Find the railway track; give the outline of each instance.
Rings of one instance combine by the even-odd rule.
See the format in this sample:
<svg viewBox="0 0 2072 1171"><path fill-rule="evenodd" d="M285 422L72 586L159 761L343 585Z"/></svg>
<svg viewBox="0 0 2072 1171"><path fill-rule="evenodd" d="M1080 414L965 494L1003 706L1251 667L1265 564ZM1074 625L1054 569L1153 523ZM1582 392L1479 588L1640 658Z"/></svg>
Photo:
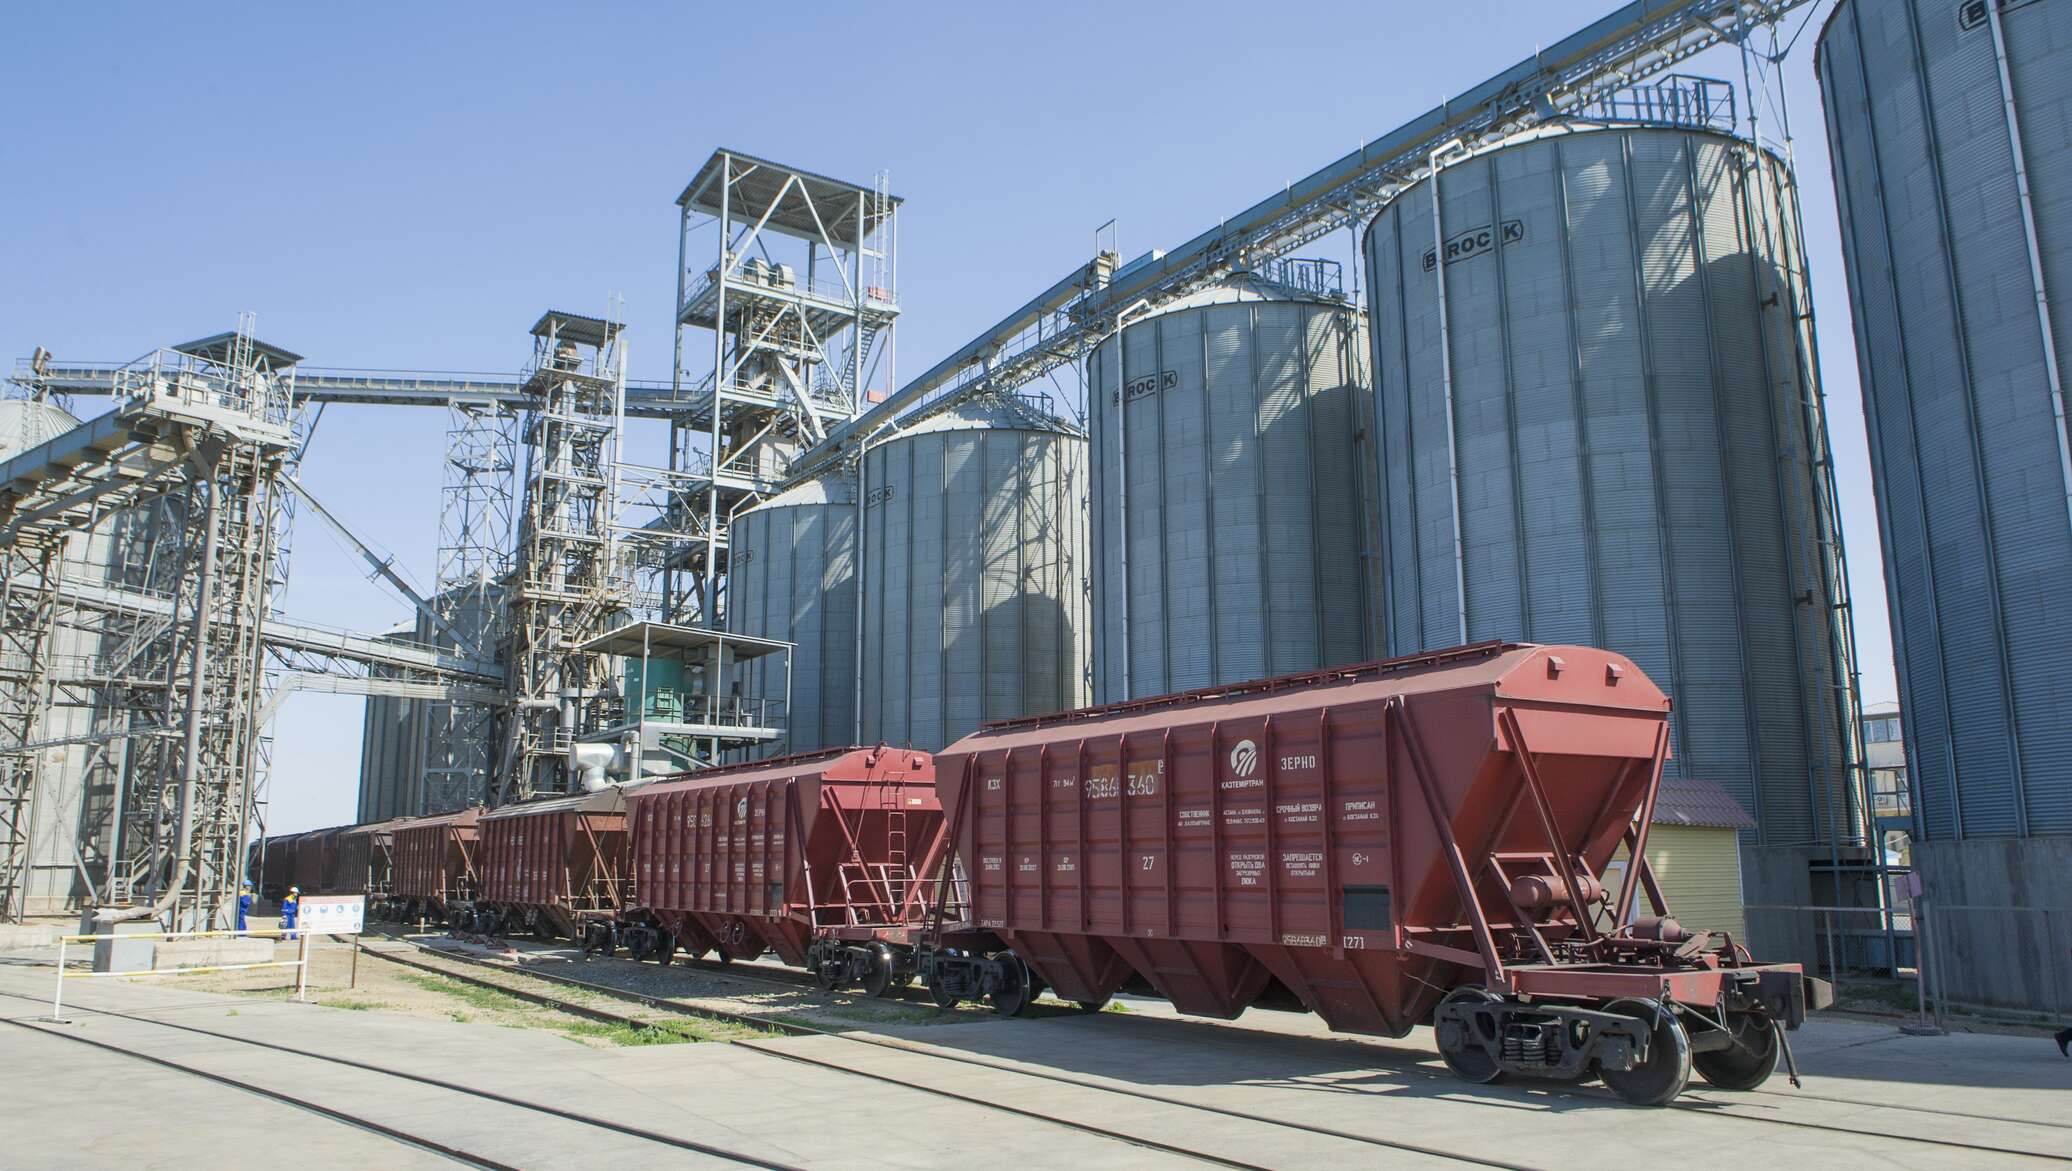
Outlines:
<svg viewBox="0 0 2072 1171"><path fill-rule="evenodd" d="M668 966L751 983L758 983L795 990L820 991L812 976L796 969L766 966L749 961L716 961L679 955ZM909 985L889 990L877 1000L908 1002L934 1007L933 999L923 990ZM388 939L408 943L415 943L406 937L380 931L368 931L366 937ZM516 951L519 956L537 960L539 952ZM520 961L519 970L534 971L534 964ZM624 962L635 963L628 957Z"/></svg>
<svg viewBox="0 0 2072 1171"><path fill-rule="evenodd" d="M986 1109L1065 1127L1080 1132L1154 1150L1224 1167L1242 1167L1246 1169L1258 1169L1259 1165L1185 1146L1179 1146L1095 1125L1010 1105L971 1094L962 1094L956 1090L946 1090L940 1086L923 1086L849 1065L806 1055L760 1045L752 1040L729 1040L728 1045L784 1061L789 1061L853 1076L904 1088ZM874 1038L790 1022L778 1022L749 1013L740 1013L661 999L640 993L631 993L586 980L531 970L519 970L513 973L558 984L565 984L610 997L618 997L650 1007L660 1007L692 1016L758 1028L770 1028L791 1036L826 1036L858 1045L867 1045L951 1061L962 1061L1008 1074L1021 1074L1021 1069L1014 1069L986 1061L970 1061L937 1053L908 1045L898 1045L882 1038ZM1205 1107L1196 1103L1182 1103L1175 1098L1161 1098L1155 1094L1131 1094L1131 1096L1147 1096L1163 1103L1246 1121L1262 1121L1321 1136L1398 1150L1420 1154L1431 1154L1439 1159L1451 1159L1484 1167L1499 1167L1508 1171L1536 1171L1515 1163L1499 1163L1418 1145L1367 1138L1297 1123L1281 1123L1275 1119ZM489 980L433 964L425 964L404 958L393 951L369 951L369 955L377 955L383 960L425 972L433 972L451 980L461 980L482 989L488 989L545 1007L565 1007L595 1020L609 1020L609 1009L598 1009L593 1005L581 1005L525 989L517 989L500 980ZM513 969L485 960L475 960L467 955L455 955L449 951L433 951L422 946L420 951L430 951L443 960L452 960L511 973ZM1124 1092L1095 1082L1072 1082L1078 1086L1106 1092ZM642 1018L622 1018L619 1024L640 1024L653 1027L656 1023Z"/></svg>
<svg viewBox="0 0 2072 1171"><path fill-rule="evenodd" d="M638 1140L659 1147L774 1171L804 1171L793 1165L761 1158L744 1152L595 1117L548 1104L378 1064L135 1014L74 1004L67 1007L75 1012L121 1019L182 1033L214 1038L277 1053L369 1073L451 1094ZM137 1049L14 1018L6 1018L6 1023L36 1033L152 1064L314 1113L367 1132L471 1166L499 1171L519 1171L519 1165L446 1143L432 1137L394 1127L264 1084ZM1 996L42 1005L44 1001L11 992L0 992Z"/></svg>
<svg viewBox="0 0 2072 1171"><path fill-rule="evenodd" d="M1495 1167L1520 1168L1524 1165L1200 1103L1159 1093L941 1051L891 1038L826 1030L674 1002L574 978L420 947L421 951L468 965L508 971L609 996L725 1021L775 1029L794 1036L818 1036L1072 1086L1353 1143ZM1711 1119L1872 1139L1908 1145L2072 1163L2072 1156L1956 1138L1901 1133L1810 1119L1777 1117L1740 1095L1718 1094L1694 1084L1693 1094L1666 1107ZM1950 1111L1917 1111L1892 1104L1796 1091L1759 1091L1762 1097L1851 1107L1903 1116L1929 1112L1974 1122L1995 1122L2068 1131L2072 1125ZM1531 1092L1540 1096L1626 1107L1607 1089L1559 1083L1533 1083ZM742 1039L730 1043L778 1056L870 1077L879 1076L842 1065L774 1051ZM1413 1066L1404 1071L1434 1084L1459 1085L1451 1076ZM1130 1021L1126 1027L1155 1025L1164 1022ZM728 965L718 970L733 976Z"/></svg>

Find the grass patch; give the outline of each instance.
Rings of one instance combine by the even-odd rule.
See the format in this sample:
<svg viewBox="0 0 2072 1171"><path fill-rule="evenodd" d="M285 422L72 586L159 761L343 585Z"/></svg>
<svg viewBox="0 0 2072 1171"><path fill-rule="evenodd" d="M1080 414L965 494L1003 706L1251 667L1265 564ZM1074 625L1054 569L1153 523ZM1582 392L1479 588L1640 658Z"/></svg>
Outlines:
<svg viewBox="0 0 2072 1171"><path fill-rule="evenodd" d="M399 979L426 991L455 998L483 1012L517 1014L524 1014L534 1011L535 1006L508 994L440 977L413 973L400 973Z"/></svg>
<svg viewBox="0 0 2072 1171"><path fill-rule="evenodd" d="M365 998L341 997L332 999L322 999L317 1002L323 1006L352 1011L370 1011L388 1008L385 1002Z"/></svg>
<svg viewBox="0 0 2072 1171"><path fill-rule="evenodd" d="M1904 1013L1916 1011L1918 1005L1918 994L1911 984L1894 981L1849 981L1840 983L1836 987L1837 1007L1859 1006L1883 1011Z"/></svg>
<svg viewBox="0 0 2072 1171"><path fill-rule="evenodd" d="M710 1039L691 1035L689 1030L681 1032L667 1028L587 1021L578 1021L557 1027L559 1031L572 1038L593 1040L614 1046L639 1046L685 1044Z"/></svg>
<svg viewBox="0 0 2072 1171"><path fill-rule="evenodd" d="M1127 1014L1132 1011L1128 1006L1121 1002L1112 1000L1102 1007L1101 1012L1121 1014Z"/></svg>

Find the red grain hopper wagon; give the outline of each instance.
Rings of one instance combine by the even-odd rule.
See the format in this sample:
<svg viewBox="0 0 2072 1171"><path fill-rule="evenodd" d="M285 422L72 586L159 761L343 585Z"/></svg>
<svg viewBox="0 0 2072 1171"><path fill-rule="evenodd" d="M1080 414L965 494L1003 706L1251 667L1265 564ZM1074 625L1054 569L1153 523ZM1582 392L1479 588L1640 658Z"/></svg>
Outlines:
<svg viewBox="0 0 2072 1171"><path fill-rule="evenodd" d="M1790 964L1758 964L1724 935L1691 939L1672 919L1645 861L1645 840L1668 743L1669 698L1624 656L1592 648L1491 643L1351 668L990 725L937 755L938 788L969 883L970 929L989 931L1004 949L924 947L919 971L941 1000L988 994L1002 1011L1019 1011L1042 986L1091 1007L1138 979L1188 1013L1222 1017L1290 996L1339 1030L1400 1036L1430 1016L1444 1060L1462 1078L1485 1082L1507 1073L1571 1079L1595 1073L1628 1101L1668 1102L1696 1068L1713 1084L1745 1089L1766 1079L1821 986ZM1640 864L1623 890L1608 895L1599 877L1622 843Z"/></svg>
<svg viewBox="0 0 2072 1171"><path fill-rule="evenodd" d="M678 945L697 956L714 950L724 959L749 958L772 950L788 964L811 968L824 989L857 982L875 996L912 979L912 929L923 922L932 900L925 879L947 847L929 753L883 747L839 749L690 773L631 792L634 873L639 910L618 927L637 958L653 953L666 963ZM599 924L592 949L608 950L613 941Z"/></svg>
<svg viewBox="0 0 2072 1171"><path fill-rule="evenodd" d="M477 886L475 860L480 809L469 810L412 820L394 830L392 898L389 913L405 921L426 918L458 927L463 908L472 902Z"/></svg>
<svg viewBox="0 0 2072 1171"><path fill-rule="evenodd" d="M404 817L380 822L358 824L338 831L331 856L331 870L323 889L325 894L364 894L371 905L390 897L392 882L394 832L410 820Z"/></svg>
<svg viewBox="0 0 2072 1171"><path fill-rule="evenodd" d="M300 888L302 894L321 893L335 873L335 857L339 836L350 827L332 827L305 832L294 837L288 847L291 854L288 879L289 885Z"/></svg>
<svg viewBox="0 0 2072 1171"><path fill-rule="evenodd" d="M549 798L501 807L482 814L478 822L477 873L481 882L476 893L472 929L487 934L502 934L525 927L541 937L583 938L583 924L593 918L614 918L628 895L626 795L620 788L612 787L595 792Z"/></svg>
<svg viewBox="0 0 2072 1171"><path fill-rule="evenodd" d="M292 843L300 834L288 834L255 839L248 845L245 878L261 898L276 900L285 894L292 880L293 854Z"/></svg>

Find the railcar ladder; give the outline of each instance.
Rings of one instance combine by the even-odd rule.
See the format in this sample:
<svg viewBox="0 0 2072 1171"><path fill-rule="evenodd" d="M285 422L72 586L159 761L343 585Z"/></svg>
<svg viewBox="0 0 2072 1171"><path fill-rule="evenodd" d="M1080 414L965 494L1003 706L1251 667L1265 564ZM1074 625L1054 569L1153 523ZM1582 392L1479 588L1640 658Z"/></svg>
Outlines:
<svg viewBox="0 0 2072 1171"><path fill-rule="evenodd" d="M907 862L907 814L900 800L900 794L887 785L881 788L881 808L885 810L887 839L886 864L886 884L890 901L888 916L896 915L900 907L904 905L909 877Z"/></svg>

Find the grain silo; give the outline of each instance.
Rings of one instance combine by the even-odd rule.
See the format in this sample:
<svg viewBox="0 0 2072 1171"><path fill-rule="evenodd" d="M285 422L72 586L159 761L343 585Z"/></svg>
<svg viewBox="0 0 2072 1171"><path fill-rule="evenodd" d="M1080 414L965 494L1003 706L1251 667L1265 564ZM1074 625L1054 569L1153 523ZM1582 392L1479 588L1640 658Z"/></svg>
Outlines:
<svg viewBox="0 0 2072 1171"><path fill-rule="evenodd" d="M176 586L177 566L150 556L162 525L178 523L178 498L162 498L114 514L66 538L60 571L74 587L61 595L47 650L53 684L38 737L69 742L44 749L28 813L29 853L24 885L24 912L32 915L59 914L92 904L95 888L105 891L111 876L110 835L122 789L119 773L123 753L110 751L94 734L106 729L105 693L90 681L107 674L109 655L135 654L133 639L156 629L158 620L146 612L94 602L94 596L109 590L162 596ZM0 461L48 441L78 425L78 419L51 402L35 400L0 400ZM129 670L140 676L164 667L162 662L124 658Z"/></svg>
<svg viewBox="0 0 2072 1171"><path fill-rule="evenodd" d="M1367 614L1361 445L1370 411L1358 309L1342 300L1243 275L1125 324L1121 337L1103 340L1087 363L1092 452L1093 606L1097 628L1093 690L1098 703L1303 671L1373 657Z"/></svg>
<svg viewBox="0 0 2072 1171"><path fill-rule="evenodd" d="M84 903L87 893L77 878L74 851L87 817L90 744L80 743L46 750L26 812L26 830L30 841L23 883L23 912L30 915L55 914ZM79 420L53 403L30 399L0 399L0 461L37 446L76 426ZM45 652L55 677L70 681L91 673L91 664L100 652L97 614L79 614L64 606ZM50 688L50 707L36 735L45 739L82 738L93 729L92 692L76 685ZM106 541L97 534L69 538L64 553L68 575L88 576L77 560L103 550ZM27 664L0 659L0 672L20 673Z"/></svg>
<svg viewBox="0 0 2072 1171"><path fill-rule="evenodd" d="M762 703L770 713L780 714L787 736L747 755L760 757L855 743L857 651L856 537L857 500L853 480L846 474L831 474L793 486L735 517L731 525L726 625L733 632L793 642L788 684L783 656L767 656L744 664L737 669L742 698Z"/></svg>
<svg viewBox="0 0 2072 1171"><path fill-rule="evenodd" d="M2072 869L2072 687L2072 442L2065 425L2065 382L2072 364L2072 5L2031 0L1841 0L1820 35L1817 57L1835 176L1891 608L1917 839L1912 853L1934 899L1977 906L2062 905ZM1992 966L2010 974L2047 964L2047 948L2029 961L2009 951L2002 940L2031 933L2026 919L1993 920ZM1993 1001L2008 998L1982 986L1963 986L1957 995ZM2052 1000L2040 977L2023 1008Z"/></svg>
<svg viewBox="0 0 2072 1171"><path fill-rule="evenodd" d="M871 445L862 461L864 544L861 740L936 749L974 730L985 720L1062 710L1085 705L1088 626L1085 592L1085 439L1075 428L1013 397L987 397L938 412Z"/></svg>
<svg viewBox="0 0 2072 1171"><path fill-rule="evenodd" d="M1550 128L1460 157L1441 168L1437 200L1429 177L1398 193L1371 222L1365 244L1373 321L1382 508L1380 606L1390 654L1498 637L1604 646L1629 655L1674 697L1672 771L1720 783L1757 818L1744 879L1750 902L1805 903L1813 862L1859 861L1847 848L1862 838L1853 782L1845 594L1831 550L1825 478L1811 457L1824 436L1801 319L1790 174L1782 162L1736 138L1688 127Z"/></svg>
<svg viewBox="0 0 2072 1171"><path fill-rule="evenodd" d="M424 699L371 696L365 702L359 779L358 820L372 821L445 812L472 807L488 800L493 762L487 717L481 708ZM501 585L475 586L459 585L434 599L435 607L455 631L491 633L484 640L493 646L504 595ZM409 622L380 634L384 640L473 657L451 630L443 630L421 611ZM375 667L376 677L394 672L392 668Z"/></svg>

